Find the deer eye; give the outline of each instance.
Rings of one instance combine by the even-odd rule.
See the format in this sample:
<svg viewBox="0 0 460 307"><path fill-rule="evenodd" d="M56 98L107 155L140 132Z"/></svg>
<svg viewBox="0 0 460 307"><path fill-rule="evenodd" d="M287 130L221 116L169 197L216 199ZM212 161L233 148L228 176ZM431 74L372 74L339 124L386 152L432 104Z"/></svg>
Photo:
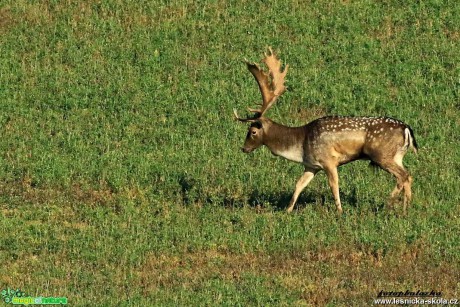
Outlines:
<svg viewBox="0 0 460 307"><path fill-rule="evenodd" d="M252 135L256 135L257 134L257 130L252 130L251 133Z"/></svg>

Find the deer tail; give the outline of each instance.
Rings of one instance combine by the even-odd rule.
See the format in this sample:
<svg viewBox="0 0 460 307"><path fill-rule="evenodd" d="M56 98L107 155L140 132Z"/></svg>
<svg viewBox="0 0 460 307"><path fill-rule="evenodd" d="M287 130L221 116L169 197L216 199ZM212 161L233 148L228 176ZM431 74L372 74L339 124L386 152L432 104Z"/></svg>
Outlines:
<svg viewBox="0 0 460 307"><path fill-rule="evenodd" d="M417 154L418 148L418 146L415 138L414 133L411 127L407 126L404 131L405 135L404 142L404 148L412 148L412 149L416 155Z"/></svg>

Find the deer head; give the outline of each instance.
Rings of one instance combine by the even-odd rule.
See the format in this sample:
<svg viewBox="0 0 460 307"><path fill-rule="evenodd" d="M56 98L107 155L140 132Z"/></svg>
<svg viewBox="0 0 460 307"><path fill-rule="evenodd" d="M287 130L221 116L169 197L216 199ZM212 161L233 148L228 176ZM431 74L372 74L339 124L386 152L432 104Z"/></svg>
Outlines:
<svg viewBox="0 0 460 307"><path fill-rule="evenodd" d="M270 121L264 117L266 111L273 106L279 96L283 94L286 89L284 85L285 80L284 80L288 70L288 66L287 64L282 72L281 67L281 62L274 53L270 47L269 50L269 54L266 53L263 61L269 70L267 72L260 68L258 64L245 61L248 69L256 79L262 96L262 103L260 109L256 109L248 108L249 111L254 113L253 117L243 118L239 117L236 110L234 108L234 115L236 120L243 122L248 122L252 124L249 127L243 150L243 152L248 153L263 145L264 127L266 123Z"/></svg>

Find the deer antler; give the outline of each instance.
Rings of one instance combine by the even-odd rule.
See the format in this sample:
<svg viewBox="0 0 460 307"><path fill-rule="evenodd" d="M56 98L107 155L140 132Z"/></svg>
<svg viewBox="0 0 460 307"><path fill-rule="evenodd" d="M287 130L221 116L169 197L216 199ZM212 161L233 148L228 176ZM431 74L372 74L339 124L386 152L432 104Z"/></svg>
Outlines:
<svg viewBox="0 0 460 307"><path fill-rule="evenodd" d="M269 54L265 54L265 58L262 60L269 69L268 73L259 67L256 63L252 63L245 61L249 70L255 78L257 82L262 95L262 104L260 109L254 109L248 108L249 111L256 113L253 118L248 118L244 119L239 117L234 109L235 119L245 122L252 122L263 116L264 113L274 104L276 100L287 89L284 85L285 80L284 80L288 70L288 65L286 65L284 71L281 71L281 61L276 56L269 46Z"/></svg>

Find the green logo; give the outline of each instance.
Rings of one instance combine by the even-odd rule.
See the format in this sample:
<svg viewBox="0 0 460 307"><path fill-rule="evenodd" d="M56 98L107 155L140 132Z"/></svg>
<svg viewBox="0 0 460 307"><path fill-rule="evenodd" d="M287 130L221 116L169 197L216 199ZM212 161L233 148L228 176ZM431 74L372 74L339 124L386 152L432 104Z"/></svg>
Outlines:
<svg viewBox="0 0 460 307"><path fill-rule="evenodd" d="M2 290L1 294L3 299L5 303L10 303L16 305L48 305L63 304L67 304L67 297L36 297L26 296L25 292L24 292L19 289L14 290L9 288Z"/></svg>
<svg viewBox="0 0 460 307"><path fill-rule="evenodd" d="M5 303L12 303L13 298L16 297L24 297L25 295L26 294L19 289L16 289L16 290L8 288L9 289L6 289L2 290L1 294L3 299Z"/></svg>

